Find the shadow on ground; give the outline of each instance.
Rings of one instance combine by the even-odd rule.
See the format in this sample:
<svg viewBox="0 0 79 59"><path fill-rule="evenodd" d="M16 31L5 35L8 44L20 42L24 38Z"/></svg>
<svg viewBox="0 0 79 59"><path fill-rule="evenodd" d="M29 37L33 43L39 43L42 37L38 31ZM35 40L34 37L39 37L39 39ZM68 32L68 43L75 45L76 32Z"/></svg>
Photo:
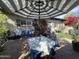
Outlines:
<svg viewBox="0 0 79 59"><path fill-rule="evenodd" d="M64 45L59 49L56 51L56 59L79 59L79 53L74 51L72 47L72 44L71 43L67 43L67 42L66 40L66 45Z"/></svg>

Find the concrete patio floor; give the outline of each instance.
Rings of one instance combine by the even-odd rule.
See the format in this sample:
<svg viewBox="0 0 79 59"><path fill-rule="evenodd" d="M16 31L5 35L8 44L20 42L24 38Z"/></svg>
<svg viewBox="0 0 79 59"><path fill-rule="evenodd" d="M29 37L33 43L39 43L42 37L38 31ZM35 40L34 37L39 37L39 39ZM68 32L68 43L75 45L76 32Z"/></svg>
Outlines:
<svg viewBox="0 0 79 59"><path fill-rule="evenodd" d="M3 58L4 57L0 57L0 59L18 59L18 57L19 57L21 53L20 54L22 44L22 40L9 40L6 44L5 42L4 48L6 49L2 52L0 52L0 56L8 56ZM70 44L66 44L66 45L56 51L56 59L79 59L79 53L78 53L74 51L73 52L72 45Z"/></svg>
<svg viewBox="0 0 79 59"><path fill-rule="evenodd" d="M3 56L5 57L2 57L0 57L0 59L18 59L18 57L19 57L21 53L20 54L22 43L22 41L18 40L10 40L4 44L4 49L6 49L2 52L0 52L0 56ZM5 56L9 56L7 57L6 58Z"/></svg>
<svg viewBox="0 0 79 59"><path fill-rule="evenodd" d="M69 44L56 51L56 59L79 59L79 53L74 51L73 52L72 46L73 45Z"/></svg>

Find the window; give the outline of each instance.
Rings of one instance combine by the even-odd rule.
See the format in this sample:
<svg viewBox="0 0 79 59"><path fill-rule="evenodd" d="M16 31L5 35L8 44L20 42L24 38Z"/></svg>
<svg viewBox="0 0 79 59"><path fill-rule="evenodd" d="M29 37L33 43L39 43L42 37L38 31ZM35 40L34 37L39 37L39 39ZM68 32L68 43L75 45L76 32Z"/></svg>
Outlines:
<svg viewBox="0 0 79 59"><path fill-rule="evenodd" d="M17 26L26 25L26 21L24 20L18 19L16 20Z"/></svg>
<svg viewBox="0 0 79 59"><path fill-rule="evenodd" d="M16 22L17 26L26 25L32 25L32 22L30 21L25 20L21 19L17 19Z"/></svg>

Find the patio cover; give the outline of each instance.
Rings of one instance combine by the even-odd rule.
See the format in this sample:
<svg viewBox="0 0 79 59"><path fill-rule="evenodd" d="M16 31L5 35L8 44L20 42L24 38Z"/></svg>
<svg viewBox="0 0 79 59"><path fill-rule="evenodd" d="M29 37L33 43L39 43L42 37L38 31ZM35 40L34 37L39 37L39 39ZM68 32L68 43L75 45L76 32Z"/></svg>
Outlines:
<svg viewBox="0 0 79 59"><path fill-rule="evenodd" d="M42 19L51 18L64 14L65 14L70 11L75 7L79 5L79 0L0 0L0 5L1 9L2 9L12 15L16 15L26 18L38 19L40 15L41 20Z"/></svg>

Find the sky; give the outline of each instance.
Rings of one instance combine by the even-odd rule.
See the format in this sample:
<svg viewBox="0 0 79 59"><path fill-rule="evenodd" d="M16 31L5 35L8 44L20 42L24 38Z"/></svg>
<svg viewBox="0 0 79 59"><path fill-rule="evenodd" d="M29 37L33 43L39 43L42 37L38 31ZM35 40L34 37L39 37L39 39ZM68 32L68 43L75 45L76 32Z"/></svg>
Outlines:
<svg viewBox="0 0 79 59"><path fill-rule="evenodd" d="M79 16L79 4L78 6L71 10L71 11L75 13L75 16ZM65 15L65 14L55 17L58 18L63 19Z"/></svg>
<svg viewBox="0 0 79 59"><path fill-rule="evenodd" d="M73 10L76 14L76 16L79 16L79 6L78 6Z"/></svg>

